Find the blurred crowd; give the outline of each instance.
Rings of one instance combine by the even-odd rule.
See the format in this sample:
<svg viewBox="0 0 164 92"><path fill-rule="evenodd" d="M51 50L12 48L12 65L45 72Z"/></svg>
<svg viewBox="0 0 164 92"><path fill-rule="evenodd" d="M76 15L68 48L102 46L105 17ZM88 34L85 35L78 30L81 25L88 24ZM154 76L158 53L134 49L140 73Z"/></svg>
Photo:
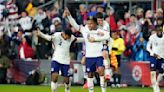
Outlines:
<svg viewBox="0 0 164 92"><path fill-rule="evenodd" d="M38 7L51 0L28 0L24 1L18 0L0 0L0 61L2 61L1 59L8 61L8 59L24 59L28 60L35 59L50 59L52 55L53 50L54 50L51 42L48 42L41 38L38 38L35 31L39 28L43 33L48 34L52 34L56 32L60 32L66 28L70 28L76 37L80 37L83 36L68 24L67 20L63 19L62 14L63 10L58 2L53 3L47 7ZM122 55L128 61L146 61L149 54L146 50L147 43L151 34L154 34L156 31L156 26L160 26L164 28L164 14L162 9L157 9L156 13L151 10L145 10L140 7L136 8L136 13L132 15L130 11L124 11L123 15L116 15L115 9L107 4L107 0L103 0L101 4L90 4L88 5L84 4L80 4L76 12L70 10L70 11L76 19L77 23L82 25L86 24L87 18L92 17L98 12L102 12L105 16L105 20L109 23L111 32L118 31L120 38L124 39L124 44L126 48ZM82 43L76 43L71 45L71 50L70 48L72 60L81 60L84 46ZM0 62L0 67L2 67L3 62Z"/></svg>

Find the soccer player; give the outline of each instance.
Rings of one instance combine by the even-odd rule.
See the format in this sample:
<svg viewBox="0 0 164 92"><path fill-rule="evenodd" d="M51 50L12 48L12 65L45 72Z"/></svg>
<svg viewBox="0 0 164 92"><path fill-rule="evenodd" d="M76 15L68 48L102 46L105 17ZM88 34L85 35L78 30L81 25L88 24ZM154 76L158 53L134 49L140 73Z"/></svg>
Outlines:
<svg viewBox="0 0 164 92"><path fill-rule="evenodd" d="M105 72L105 76L106 80L109 80L110 78L110 71L111 73L110 69L110 65L109 54L109 50L108 43L109 39L105 41L104 40L103 45L102 53L104 60ZM99 12L96 14L96 16L98 25L98 29L99 28L103 30L108 31L110 34L110 28L108 23L104 20L104 16L103 13Z"/></svg>
<svg viewBox="0 0 164 92"><path fill-rule="evenodd" d="M107 43L111 40L109 39L103 42L103 44L102 55L104 59L103 62L104 60L103 64L104 62L105 70L105 79L108 80L109 80L111 76L111 72L112 72L110 68L109 52L109 50L108 44L110 43ZM110 28L108 23L104 20L104 16L103 13L99 12L96 14L96 15L98 26L98 28L104 30L104 31L108 31L110 34ZM83 88L87 88L88 87L87 82L83 85ZM83 65L84 67L84 64Z"/></svg>
<svg viewBox="0 0 164 92"><path fill-rule="evenodd" d="M51 80L52 80L51 84L51 88L52 92L56 92L57 87L57 83L59 72L60 70L62 74L63 77L64 75L65 88L65 92L70 92L69 77L70 60L70 47L72 43L72 42L79 41L79 42L83 40L81 39L75 38L72 34L71 30L67 29L62 32L58 32L52 35L48 35L44 34L38 30L37 33L37 35L49 41L52 41L53 45L55 45L55 50L52 58L51 67Z"/></svg>
<svg viewBox="0 0 164 92"><path fill-rule="evenodd" d="M97 72L99 73L100 79L100 83L102 91L102 92L106 92L106 87L104 75L104 71L103 60L102 53L103 43L102 41L108 40L110 38L109 33L109 32L99 29L97 29L97 22L96 18L88 19L87 24L87 26L81 26L77 24L73 18L72 18L68 9L65 9L64 14L66 17L67 15L68 20L73 27L77 30L81 32L84 38L86 47L86 70L88 74L88 79L87 77L89 92L94 92L94 88L93 79L94 73L96 70L97 67ZM98 32L105 34L103 35L93 34L89 33L93 31L94 33L94 31L98 33L100 33Z"/></svg>
<svg viewBox="0 0 164 92"><path fill-rule="evenodd" d="M147 50L148 50L150 54L150 58L149 62L150 60L151 75L151 79L153 90L153 92L160 92L159 83L162 78L163 78L164 74L164 33L162 31L162 27L156 27L156 33L150 36L149 41L147 45ZM157 79L156 77L156 70L160 71L159 72Z"/></svg>

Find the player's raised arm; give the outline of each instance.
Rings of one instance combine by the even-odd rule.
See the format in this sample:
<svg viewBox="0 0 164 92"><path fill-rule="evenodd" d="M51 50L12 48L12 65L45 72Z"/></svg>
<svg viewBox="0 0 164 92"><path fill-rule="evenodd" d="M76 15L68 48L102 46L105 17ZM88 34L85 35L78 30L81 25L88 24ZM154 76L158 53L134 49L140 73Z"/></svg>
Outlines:
<svg viewBox="0 0 164 92"><path fill-rule="evenodd" d="M71 15L67 7L64 11L63 17L67 17L68 20L71 25L78 31L80 31L80 25L78 25Z"/></svg>
<svg viewBox="0 0 164 92"><path fill-rule="evenodd" d="M48 41L52 41L53 37L54 36L48 35L47 35L43 33L38 29L37 31L37 35L47 40Z"/></svg>
<svg viewBox="0 0 164 92"><path fill-rule="evenodd" d="M80 43L85 42L85 39L83 37L79 37L77 38L76 39L76 43Z"/></svg>

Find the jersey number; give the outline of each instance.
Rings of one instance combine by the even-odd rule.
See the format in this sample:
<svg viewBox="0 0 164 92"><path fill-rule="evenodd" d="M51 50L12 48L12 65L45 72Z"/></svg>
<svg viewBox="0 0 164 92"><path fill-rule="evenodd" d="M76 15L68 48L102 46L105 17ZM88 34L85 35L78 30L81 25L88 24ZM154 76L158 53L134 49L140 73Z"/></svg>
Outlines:
<svg viewBox="0 0 164 92"><path fill-rule="evenodd" d="M62 43L62 40L60 38L60 41L58 45L60 45L61 47Z"/></svg>

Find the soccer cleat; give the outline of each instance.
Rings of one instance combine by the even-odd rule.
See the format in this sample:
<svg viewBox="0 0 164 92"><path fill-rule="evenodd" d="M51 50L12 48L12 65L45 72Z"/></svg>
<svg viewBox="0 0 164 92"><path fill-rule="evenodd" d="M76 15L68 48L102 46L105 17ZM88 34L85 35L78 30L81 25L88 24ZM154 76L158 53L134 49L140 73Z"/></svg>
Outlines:
<svg viewBox="0 0 164 92"><path fill-rule="evenodd" d="M84 89L87 89L88 87L88 83L86 81L85 84L83 86Z"/></svg>

